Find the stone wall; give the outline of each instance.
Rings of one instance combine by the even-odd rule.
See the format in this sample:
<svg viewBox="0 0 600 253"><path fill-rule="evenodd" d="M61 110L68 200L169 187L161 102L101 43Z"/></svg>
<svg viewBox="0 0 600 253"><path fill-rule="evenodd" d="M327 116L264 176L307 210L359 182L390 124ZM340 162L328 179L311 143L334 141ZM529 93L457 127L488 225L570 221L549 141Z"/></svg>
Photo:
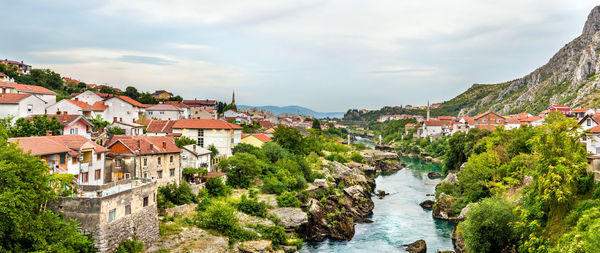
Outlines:
<svg viewBox="0 0 600 253"><path fill-rule="evenodd" d="M195 210L197 206L198 205L194 203L192 204L187 204L178 206L171 208L165 209L161 209L159 210L159 214L163 216L168 215L173 216L177 213L179 214L183 214L191 212Z"/></svg>
<svg viewBox="0 0 600 253"><path fill-rule="evenodd" d="M99 252L110 252L115 250L122 241L130 240L134 237L143 242L147 245L151 245L159 239L159 229L156 205L151 205L146 207L145 207L140 211L131 215L116 220L108 224L100 226L92 233L95 245Z"/></svg>

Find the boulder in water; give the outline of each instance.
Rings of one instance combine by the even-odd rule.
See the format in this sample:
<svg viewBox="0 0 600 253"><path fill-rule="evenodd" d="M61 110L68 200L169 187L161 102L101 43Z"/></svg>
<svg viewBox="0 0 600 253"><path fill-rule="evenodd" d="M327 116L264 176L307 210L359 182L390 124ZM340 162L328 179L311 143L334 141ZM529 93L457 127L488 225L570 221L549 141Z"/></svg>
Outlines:
<svg viewBox="0 0 600 253"><path fill-rule="evenodd" d="M441 178L442 177L441 173L437 172L430 172L427 174L428 178L433 179Z"/></svg>
<svg viewBox="0 0 600 253"><path fill-rule="evenodd" d="M435 202L431 200L426 200L424 201L419 204L422 208L431 209L432 209L434 204L435 204Z"/></svg>
<svg viewBox="0 0 600 253"><path fill-rule="evenodd" d="M386 192L382 190L378 190L376 194L379 198L380 199L381 199L387 195L389 195L389 193L386 193Z"/></svg>
<svg viewBox="0 0 600 253"><path fill-rule="evenodd" d="M427 251L426 242L423 240L419 240L409 244L404 245L402 246L406 246L405 250L410 253L426 253Z"/></svg>
<svg viewBox="0 0 600 253"><path fill-rule="evenodd" d="M445 220L454 221L457 219L457 215L454 210L452 206L455 201L458 201L455 197L448 195L444 193L441 193L436 201L436 203L433 207L433 209L432 216L437 219Z"/></svg>

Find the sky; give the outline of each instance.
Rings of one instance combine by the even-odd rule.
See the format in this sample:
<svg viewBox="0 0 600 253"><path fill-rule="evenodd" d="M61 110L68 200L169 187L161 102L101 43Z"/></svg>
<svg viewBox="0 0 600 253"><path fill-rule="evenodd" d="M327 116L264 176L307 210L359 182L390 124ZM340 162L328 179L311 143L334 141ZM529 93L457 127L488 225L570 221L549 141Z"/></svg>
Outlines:
<svg viewBox="0 0 600 253"><path fill-rule="evenodd" d="M229 102L234 90L237 104L256 105L301 105L322 112L345 111L351 108L377 109L384 106L417 105L448 100L463 92L474 83L498 83L522 77L547 62L554 53L571 40L580 35L587 16L596 3L589 0L452 0L374 0L304 0L240 1L218 0L155 0L133 1L101 0L69 1L65 0L15 1L1 0L3 17L0 27L0 57L27 62L35 68L49 68L65 76L89 83L106 84L119 88L133 86L142 91L165 89L189 99L213 99Z"/></svg>

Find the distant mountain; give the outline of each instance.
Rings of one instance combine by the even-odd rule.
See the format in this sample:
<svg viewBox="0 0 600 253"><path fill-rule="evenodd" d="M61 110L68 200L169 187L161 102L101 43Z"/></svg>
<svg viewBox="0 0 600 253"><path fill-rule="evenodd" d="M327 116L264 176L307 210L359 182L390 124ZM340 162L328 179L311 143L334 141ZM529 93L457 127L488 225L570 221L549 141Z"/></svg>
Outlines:
<svg viewBox="0 0 600 253"><path fill-rule="evenodd" d="M498 84L475 84L460 95L444 103L437 109L438 113L453 115L459 114L474 115L489 110L505 114L509 114L522 112L537 113L554 104L560 104L575 107L600 107L600 6L596 6L590 13L580 36L571 41L562 48L544 65L522 78Z"/></svg>
<svg viewBox="0 0 600 253"><path fill-rule="evenodd" d="M317 112L308 108L303 107L299 106L283 106L285 107L267 105L263 106L237 105L237 109L253 108L257 108L263 110L270 111L277 115L284 113L289 113L307 115L312 116L316 118L328 118L326 117L335 118L341 118L344 116L344 112Z"/></svg>

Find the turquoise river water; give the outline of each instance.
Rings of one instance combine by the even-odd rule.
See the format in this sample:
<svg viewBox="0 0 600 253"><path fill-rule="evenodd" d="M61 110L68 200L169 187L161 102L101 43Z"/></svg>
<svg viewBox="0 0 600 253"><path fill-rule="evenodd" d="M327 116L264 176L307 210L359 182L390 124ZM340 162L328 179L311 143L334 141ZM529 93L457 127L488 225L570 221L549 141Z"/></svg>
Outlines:
<svg viewBox="0 0 600 253"><path fill-rule="evenodd" d="M427 177L427 173L433 171L441 172L440 165L425 163L417 159L402 158L402 162L407 164L407 167L393 174L381 175L376 178L376 190L383 190L391 194L380 200L376 197L372 198L375 204L372 217L367 217L375 222L371 223L357 223L355 227L355 237L350 241L325 240L319 243L306 243L301 252L405 252L401 245L410 243L423 238L427 244L428 252L435 252L439 250L452 250L453 246L451 238L453 223L444 221L434 220L431 214L431 210L424 210L418 204L429 197L425 194L433 194L435 186L441 179L432 180Z"/></svg>

